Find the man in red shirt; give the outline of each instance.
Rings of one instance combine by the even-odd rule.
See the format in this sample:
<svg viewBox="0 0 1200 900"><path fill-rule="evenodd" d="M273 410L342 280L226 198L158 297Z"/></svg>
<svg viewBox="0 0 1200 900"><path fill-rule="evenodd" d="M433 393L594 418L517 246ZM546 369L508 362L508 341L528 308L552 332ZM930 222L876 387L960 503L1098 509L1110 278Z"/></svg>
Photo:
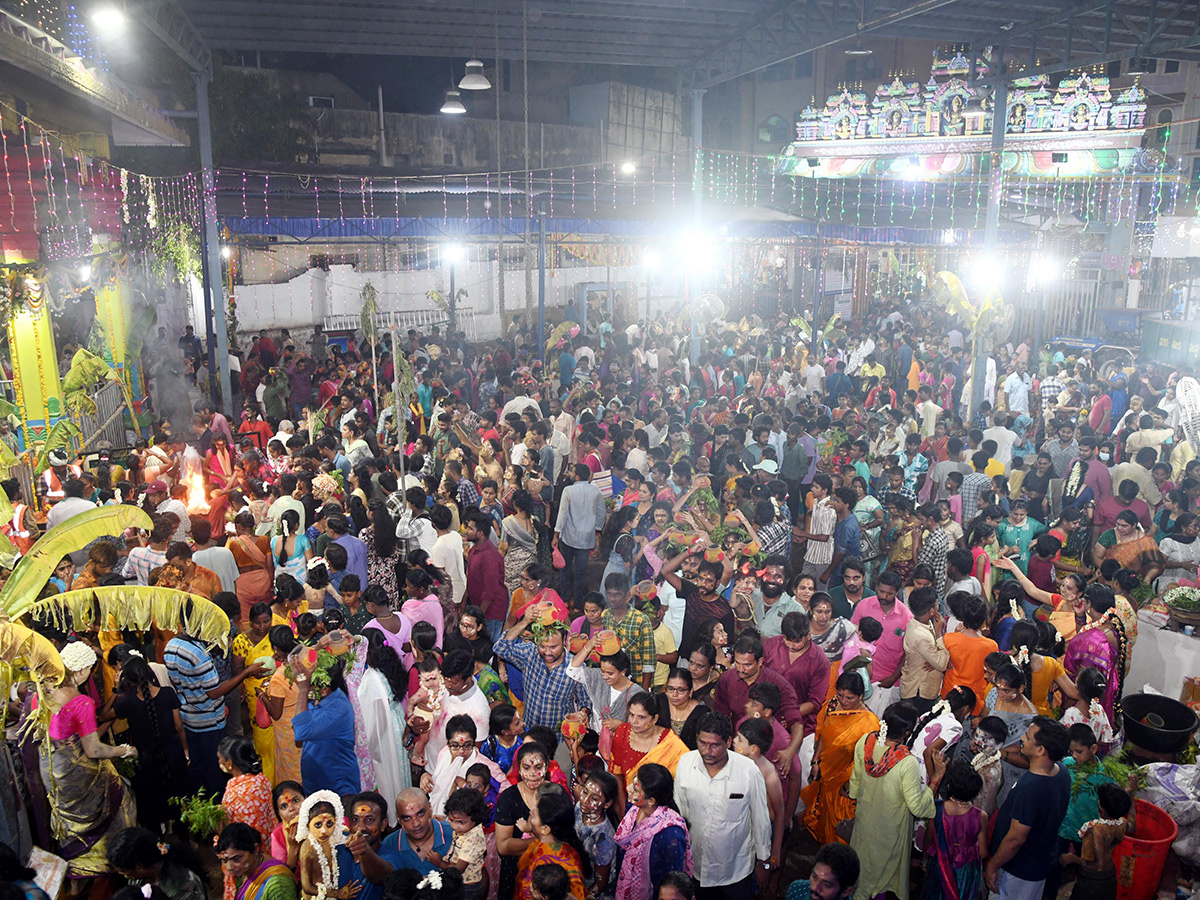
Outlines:
<svg viewBox="0 0 1200 900"><path fill-rule="evenodd" d="M508 610L509 596L504 584L504 561L497 548L490 540L490 532L493 522L488 514L480 513L464 522L464 538L472 545L467 557L466 568L466 599L468 604L476 606L483 610L488 623L489 630L499 634Z"/></svg>

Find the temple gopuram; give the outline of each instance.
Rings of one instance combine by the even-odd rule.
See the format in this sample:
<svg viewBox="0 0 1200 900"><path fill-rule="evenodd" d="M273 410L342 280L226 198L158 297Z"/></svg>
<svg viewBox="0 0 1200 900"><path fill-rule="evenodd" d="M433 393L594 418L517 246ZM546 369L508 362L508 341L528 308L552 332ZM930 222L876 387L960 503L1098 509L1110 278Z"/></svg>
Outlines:
<svg viewBox="0 0 1200 900"><path fill-rule="evenodd" d="M797 125L797 139L783 150L778 171L802 177L896 176L930 178L978 174L983 152L989 150L995 111L991 87L973 87L971 82L990 75L991 47L979 54L972 69L969 49L960 45L936 50L927 83L895 76L891 82L878 85L873 94L844 84L820 109L806 107ZM1141 148L1146 113L1145 92L1136 82L1114 96L1107 75L1080 71L1054 83L1046 74L1013 79L1007 94L1004 169L1012 175L1080 176L1161 171L1166 161L1161 152Z"/></svg>

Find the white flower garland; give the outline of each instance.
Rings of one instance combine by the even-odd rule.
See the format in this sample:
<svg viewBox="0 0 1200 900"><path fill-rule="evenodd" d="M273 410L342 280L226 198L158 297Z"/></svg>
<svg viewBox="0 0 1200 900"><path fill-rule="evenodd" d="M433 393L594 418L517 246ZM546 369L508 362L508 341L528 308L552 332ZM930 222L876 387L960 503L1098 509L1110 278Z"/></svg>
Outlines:
<svg viewBox="0 0 1200 900"><path fill-rule="evenodd" d="M1106 718L1106 714L1103 707L1098 698L1094 698L1089 702L1088 712L1089 718L1097 719Z"/></svg>
<svg viewBox="0 0 1200 900"><path fill-rule="evenodd" d="M996 762L1000 761L1001 757L1000 748L989 752L981 751L973 756L971 763L972 768L977 772L981 771Z"/></svg>
<svg viewBox="0 0 1200 900"><path fill-rule="evenodd" d="M1030 652L1028 647L1022 644L1018 649L1013 658L1013 663L1018 666L1026 665L1030 663Z"/></svg>
<svg viewBox="0 0 1200 900"><path fill-rule="evenodd" d="M1080 840L1084 838L1086 833L1094 826L1100 825L1105 826L1116 826L1126 824L1125 819L1113 819L1097 818L1087 822L1080 828L1079 833Z"/></svg>
<svg viewBox="0 0 1200 900"><path fill-rule="evenodd" d="M322 790L313 793L304 800L297 819L296 838L298 842L306 840L316 853L321 869L322 879L315 896L317 900L326 900L329 889L337 887L340 877L339 867L336 852L332 849L345 842L345 832L339 827L330 838L330 852L327 858L316 838L308 830L308 824L313 806L320 802L326 802L333 806L335 820L340 827L344 819L344 810L339 795L330 790Z"/></svg>
<svg viewBox="0 0 1200 900"><path fill-rule="evenodd" d="M886 722L882 721L881 720L878 732L878 741L882 743L886 742L888 733Z"/></svg>
<svg viewBox="0 0 1200 900"><path fill-rule="evenodd" d="M1010 599L1010 612L1013 619L1019 621L1024 619L1024 614L1016 599Z"/></svg>

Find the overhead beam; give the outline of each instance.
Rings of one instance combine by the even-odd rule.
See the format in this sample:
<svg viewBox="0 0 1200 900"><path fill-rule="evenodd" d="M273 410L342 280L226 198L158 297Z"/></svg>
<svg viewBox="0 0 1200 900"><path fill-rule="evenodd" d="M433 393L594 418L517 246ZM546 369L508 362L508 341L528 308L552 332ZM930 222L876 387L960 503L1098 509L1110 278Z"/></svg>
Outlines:
<svg viewBox="0 0 1200 900"><path fill-rule="evenodd" d="M871 32L890 33L890 28L912 18L929 15L959 0L923 0L906 4L897 0L886 0L864 7L851 0L784 0L740 32L712 47L680 69L679 90L681 94L694 89L703 89L756 72L814 51ZM865 21L859 19L865 8L872 18Z"/></svg>
<svg viewBox="0 0 1200 900"><path fill-rule="evenodd" d="M137 20L157 37L195 72L212 72L211 52L208 46L184 11L172 0L151 0L131 8L136 14Z"/></svg>
<svg viewBox="0 0 1200 900"><path fill-rule="evenodd" d="M999 45L1006 48L1006 66L979 83L988 83L1002 77L1028 76L1096 66L1136 56L1157 57L1194 50L1200 46L1200 0L1149 3L1144 0L1088 0L1058 15L1044 16L1018 23L1008 31L981 31L967 38L973 46Z"/></svg>

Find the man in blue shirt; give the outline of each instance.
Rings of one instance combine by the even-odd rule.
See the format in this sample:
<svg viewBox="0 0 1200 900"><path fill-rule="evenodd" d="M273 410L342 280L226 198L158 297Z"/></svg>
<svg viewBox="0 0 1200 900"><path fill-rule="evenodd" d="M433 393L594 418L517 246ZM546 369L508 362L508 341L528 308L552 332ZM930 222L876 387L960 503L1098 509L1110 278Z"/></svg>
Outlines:
<svg viewBox="0 0 1200 900"><path fill-rule="evenodd" d="M367 549L365 543L359 538L349 534L349 522L345 516L340 514L330 516L327 521L327 529L333 540L332 542L344 547L347 553L346 573L358 575L360 587L368 584L367 559Z"/></svg>
<svg viewBox="0 0 1200 900"><path fill-rule="evenodd" d="M324 458L332 462L342 475L344 483L348 485L352 468L350 462L341 452L341 444L330 435L325 435L317 440L316 445Z"/></svg>
<svg viewBox="0 0 1200 900"><path fill-rule="evenodd" d="M853 488L839 487L833 492L831 503L838 519L833 531L834 555L823 579L832 587L840 586L843 580L842 561L848 558L861 556L861 529L857 518L853 512L853 507L857 501L857 495Z"/></svg>
<svg viewBox="0 0 1200 900"><path fill-rule="evenodd" d="M388 801L375 791L364 791L354 796L349 802L347 808L350 833L346 843L336 847L340 888L356 883L362 886L356 900L382 900L382 884L368 878L364 871L365 858L368 852L377 859L395 868L400 866L399 856L384 852L381 845L383 831L387 824Z"/></svg>
<svg viewBox="0 0 1200 900"><path fill-rule="evenodd" d="M256 678L266 674L266 669L259 663L248 666L237 675L222 681L211 653L200 640L180 633L166 644L163 657L170 681L180 700L180 717L187 735L188 745L192 751L188 765L189 789L193 792L205 790L217 795L223 791L225 778L218 766L216 749L226 733L227 708L222 698L235 689L247 678Z"/></svg>
<svg viewBox="0 0 1200 900"><path fill-rule="evenodd" d="M572 382L576 366L576 360L568 341L563 347L558 359L559 367L559 380L560 384L564 389L569 386Z"/></svg>
<svg viewBox="0 0 1200 900"><path fill-rule="evenodd" d="M295 679L298 690L293 725L294 739L302 745L301 766L302 782L306 795L325 788L342 795L355 794L359 788L361 779L354 747L353 713L339 664L324 670L328 675L328 681L319 688L320 697L315 706L308 705L311 679L318 676L322 670L315 672L298 660L294 663Z"/></svg>

